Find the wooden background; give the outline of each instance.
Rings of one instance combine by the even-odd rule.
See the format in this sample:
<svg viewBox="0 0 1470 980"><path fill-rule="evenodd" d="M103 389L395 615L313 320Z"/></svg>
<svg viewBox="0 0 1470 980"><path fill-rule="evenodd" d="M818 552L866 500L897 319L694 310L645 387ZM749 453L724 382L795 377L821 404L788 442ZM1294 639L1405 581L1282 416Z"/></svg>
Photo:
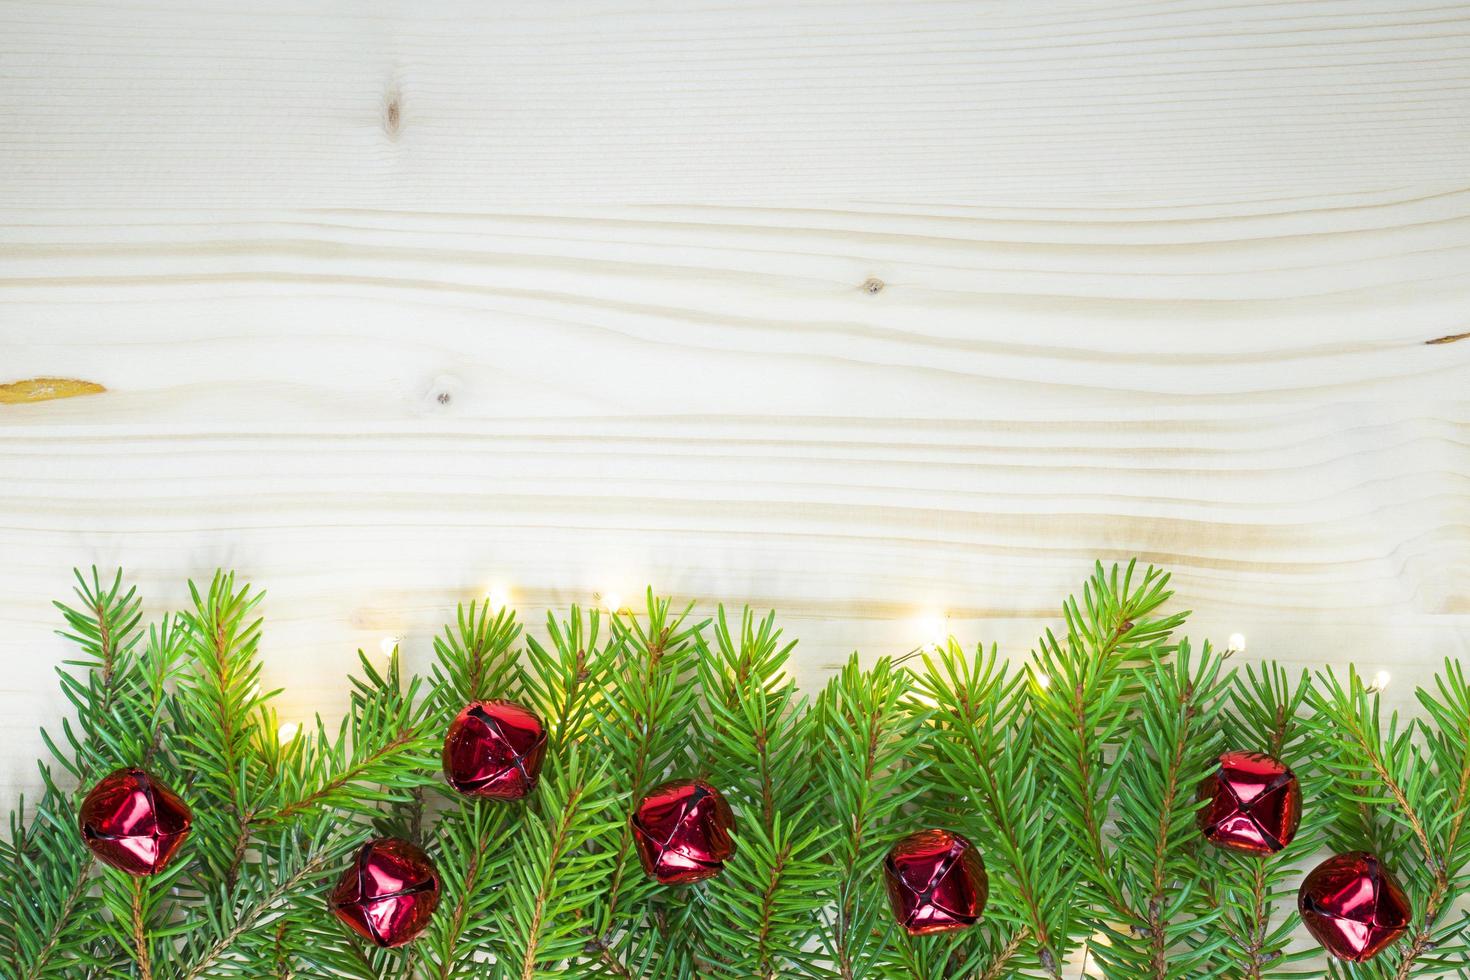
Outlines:
<svg viewBox="0 0 1470 980"><path fill-rule="evenodd" d="M67 655L53 608L76 564L124 565L158 611L183 602L185 580L230 565L270 591L265 658L288 715L341 711L353 651L396 635L418 665L455 602L497 588L538 621L547 607L655 588L702 601L775 606L801 641L796 670L813 685L850 651L902 652L944 628L1022 653L1094 561L1138 556L1170 566L1199 637L1246 633L1250 656L1394 671L1389 701L1403 708L1442 658L1466 656L1470 619L1470 342L1470 217L1470 4L1411 0L1034 2L341 3L337 2L0 2L0 383L62 377L106 389L74 398L50 383L0 389L0 808L36 785L37 727L64 714L51 669Z"/></svg>

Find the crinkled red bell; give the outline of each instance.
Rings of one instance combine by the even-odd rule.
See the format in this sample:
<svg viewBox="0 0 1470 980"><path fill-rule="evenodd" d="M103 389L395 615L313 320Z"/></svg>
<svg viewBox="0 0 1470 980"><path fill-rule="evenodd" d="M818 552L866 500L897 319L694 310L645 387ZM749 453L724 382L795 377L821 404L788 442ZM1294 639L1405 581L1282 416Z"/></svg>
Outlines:
<svg viewBox="0 0 1470 980"><path fill-rule="evenodd" d="M534 789L546 750L546 731L539 717L524 707L509 701L476 701L466 706L450 725L443 747L443 768L449 783L460 792L471 796L503 800L521 799Z"/></svg>
<svg viewBox="0 0 1470 980"><path fill-rule="evenodd" d="M929 829L910 834L893 846L884 862L885 881L895 917L908 934L916 935L964 929L976 923L982 915L988 896L988 878L980 852L964 836L941 829Z"/></svg>
<svg viewBox="0 0 1470 980"><path fill-rule="evenodd" d="M1198 813L1199 826L1208 841L1224 848L1257 855L1275 854L1289 845L1299 826L1302 808L1299 782L1291 769L1272 757L1257 753L1230 751L1219 756L1219 769L1200 783L1198 795L1206 804Z"/></svg>
<svg viewBox="0 0 1470 980"><path fill-rule="evenodd" d="M734 828L734 815L718 790L702 780L686 780L666 783L654 789L639 802L631 818L632 833L644 870L663 884L687 884L717 875L735 850L730 833Z"/></svg>
<svg viewBox="0 0 1470 980"><path fill-rule="evenodd" d="M174 793L141 768L123 768L113 772L97 783L84 799L79 816L81 832L88 847L103 862L130 874L141 876L156 874L167 866L189 833L192 817L189 807Z"/></svg>
<svg viewBox="0 0 1470 980"><path fill-rule="evenodd" d="M398 947L412 941L425 930L440 899L440 880L432 862L424 851L410 842L395 838L378 838L365 843L356 853L352 864L341 877L330 898L331 910L355 932L379 947Z"/></svg>
<svg viewBox="0 0 1470 980"><path fill-rule="evenodd" d="M1308 930L1329 953L1343 960L1361 962L1373 958L1404 935L1411 921L1412 911L1407 897L1391 873L1369 852L1350 852L1329 858L1309 873L1302 883L1298 897L1299 912Z"/></svg>

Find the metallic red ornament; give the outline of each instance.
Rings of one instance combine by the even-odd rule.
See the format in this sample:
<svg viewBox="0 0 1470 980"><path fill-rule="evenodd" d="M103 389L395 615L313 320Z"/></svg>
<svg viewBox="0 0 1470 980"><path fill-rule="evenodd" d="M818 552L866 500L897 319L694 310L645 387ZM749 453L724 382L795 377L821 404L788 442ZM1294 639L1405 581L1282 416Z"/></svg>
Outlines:
<svg viewBox="0 0 1470 980"><path fill-rule="evenodd" d="M190 808L174 793L141 768L123 768L113 772L96 784L86 797L81 807L79 821L82 836L93 853L106 864L136 876L147 876L163 871L189 834L192 818Z"/></svg>
<svg viewBox="0 0 1470 980"><path fill-rule="evenodd" d="M1344 961L1361 962L1373 958L1396 941L1407 931L1412 915L1409 901L1392 874L1369 852L1351 852L1329 858L1307 875L1299 891L1298 900L1300 914L1309 931L1328 952Z"/></svg>
<svg viewBox="0 0 1470 980"><path fill-rule="evenodd" d="M1201 782L1198 793L1199 799L1208 802L1198 813L1199 826L1207 840L1220 847L1256 855L1275 854L1289 845L1299 826L1302 808L1299 782L1291 769L1272 757L1256 753L1232 751L1221 754L1217 771Z"/></svg>
<svg viewBox="0 0 1470 980"><path fill-rule="evenodd" d="M894 914L900 925L912 936L965 929L977 922L982 914L988 897L988 878L980 852L964 836L941 829L930 829L911 834L894 845L884 862L885 881Z"/></svg>
<svg viewBox="0 0 1470 980"><path fill-rule="evenodd" d="M730 834L734 827L734 816L719 791L702 780L685 780L666 783L654 789L639 802L631 818L633 837L645 871L663 884L686 884L714 877L735 851Z"/></svg>
<svg viewBox="0 0 1470 980"><path fill-rule="evenodd" d="M392 948L409 943L425 930L440 899L440 878L426 853L410 842L395 838L379 838L367 842L357 851L352 865L344 872L330 898L331 911L354 931L377 946Z"/></svg>
<svg viewBox="0 0 1470 980"><path fill-rule="evenodd" d="M520 705L507 701L475 701L466 706L450 726L443 747L443 767L449 783L460 792L471 796L503 800L521 799L535 787L546 749L546 732L540 718Z"/></svg>

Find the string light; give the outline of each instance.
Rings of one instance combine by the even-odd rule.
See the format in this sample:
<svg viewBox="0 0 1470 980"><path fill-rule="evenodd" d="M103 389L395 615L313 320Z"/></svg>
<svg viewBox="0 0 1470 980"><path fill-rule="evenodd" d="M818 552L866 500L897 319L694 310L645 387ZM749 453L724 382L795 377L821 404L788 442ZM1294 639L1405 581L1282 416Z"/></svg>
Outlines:
<svg viewBox="0 0 1470 980"><path fill-rule="evenodd" d="M286 722L280 725L277 732L278 741L282 746L287 745L294 741L302 728L298 722L291 722Z"/></svg>
<svg viewBox="0 0 1470 980"><path fill-rule="evenodd" d="M1035 675L1036 682L1039 687L1044 690L1049 688L1052 682L1050 676L1043 672L1037 671Z"/></svg>
<svg viewBox="0 0 1470 980"><path fill-rule="evenodd" d="M385 657L391 657L400 644L400 639L398 636L390 635L382 638L380 642L380 649Z"/></svg>
<svg viewBox="0 0 1470 980"><path fill-rule="evenodd" d="M948 640L948 620L944 612L931 610L922 613L917 616L914 624L922 646L927 647L937 647L942 645Z"/></svg>
<svg viewBox="0 0 1470 980"><path fill-rule="evenodd" d="M1376 674L1372 684L1367 689L1367 693L1378 693L1383 691L1388 685L1391 679L1389 672L1385 670L1380 670Z"/></svg>
<svg viewBox="0 0 1470 980"><path fill-rule="evenodd" d="M511 597L508 589L499 584L491 584L486 591L486 597L492 610L499 610L511 606Z"/></svg>
<svg viewBox="0 0 1470 980"><path fill-rule="evenodd" d="M1246 649L1246 637L1241 633L1237 632L1231 634L1228 639L1227 646L1227 652L1234 653L1244 652Z"/></svg>
<svg viewBox="0 0 1470 980"><path fill-rule="evenodd" d="M599 602L601 606L610 612L615 613L622 611L627 608L620 593L615 590L603 590L595 594L594 599Z"/></svg>

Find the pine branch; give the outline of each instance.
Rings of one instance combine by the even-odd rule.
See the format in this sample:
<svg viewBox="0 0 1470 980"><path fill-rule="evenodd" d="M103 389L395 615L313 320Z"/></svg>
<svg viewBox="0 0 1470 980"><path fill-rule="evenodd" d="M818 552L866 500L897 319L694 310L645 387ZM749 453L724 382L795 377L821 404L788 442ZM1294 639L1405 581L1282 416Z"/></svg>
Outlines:
<svg viewBox="0 0 1470 980"><path fill-rule="evenodd" d="M204 598L197 593L191 623L201 667L180 686L179 737L182 757L201 770L194 791L218 807L212 812L194 811L198 861L187 879L204 914L186 924L180 959L188 965L183 976L230 974L260 977L283 959L331 956L332 942L311 950L278 936L274 921L290 914L296 888L360 843L364 832L356 821L384 817L384 807L411 803L412 791L424 785L436 758L418 680L403 684L395 655L383 673L359 653L362 676L352 678L350 707L336 739L329 737L318 717L315 734L299 735L283 746L275 737L275 718L258 692L259 621L248 619L259 598L220 575Z"/></svg>
<svg viewBox="0 0 1470 980"><path fill-rule="evenodd" d="M1157 656L1168 652L1169 635L1187 618L1187 612L1150 618L1170 597L1168 575L1150 567L1134 588L1136 564L1131 561L1123 573L1116 565L1106 572L1099 563L1083 591L1081 602L1069 598L1063 607L1068 630L1061 641L1049 630L1033 656L1033 673L1046 681L1033 696L1044 751L1052 758L1067 804L1059 812L1083 855L1083 881L1099 914L1096 925L1133 916L1121 889L1106 847L1105 825L1115 788L1107 779L1106 755L1122 742L1139 690L1139 673Z"/></svg>
<svg viewBox="0 0 1470 980"><path fill-rule="evenodd" d="M152 631L150 646L139 656L141 603L135 588L124 589L121 570L106 586L94 566L90 579L75 571L77 606L56 603L68 627L59 634L78 645L80 655L64 664L81 672L58 670L63 692L76 712L76 725L63 721L64 748L43 729L42 738L57 763L79 783L77 794L86 793L92 778L117 766L142 762L144 748L151 745L156 717L162 714L162 679L169 676L176 650ZM22 810L11 817L12 842L0 864L0 945L17 976L29 980L62 975L89 954L102 932L95 898L88 893L93 860L76 833L76 795L61 792L44 764L40 769L46 789L28 827ZM163 637L172 636L165 621Z"/></svg>
<svg viewBox="0 0 1470 980"><path fill-rule="evenodd" d="M433 684L438 710L450 718L469 702L501 698L512 682L516 658L514 643L522 631L513 611L505 608L491 610L489 598L478 604L458 605L454 627L446 625L442 636L435 639L436 662L432 669Z"/></svg>
<svg viewBox="0 0 1470 980"><path fill-rule="evenodd" d="M78 602L62 611L80 653L60 680L76 716L46 738L63 791L44 766L40 805L12 814L10 840L0 844L0 974L34 980L337 977L386 980L599 975L626 978L908 977L914 980L1059 980L1068 950L1096 931L1112 940L1091 950L1109 980L1302 980L1309 951L1293 943L1291 864L1320 843L1373 849L1405 882L1416 915L1408 938L1371 964L1327 966L1341 980L1464 976L1470 861L1470 684L1453 661L1419 699L1425 715L1411 724L1381 717L1378 697L1352 673L1292 684L1278 667L1230 678L1217 657L1171 640L1185 614L1162 614L1168 576L1097 570L1022 672L1009 672L996 651L946 645L912 670L885 658L865 672L853 658L808 708L785 669L792 648L770 617L718 618L712 631L650 596L646 613L615 617L604 639L599 614L576 609L516 650L520 629L510 611L464 605L441 639L428 685L362 659L345 721L329 732L320 720L283 746L260 678L258 596L221 573L182 616L142 631L137 595L115 580L79 576ZM76 832L76 799L99 773L123 764L145 764L191 802L195 832L171 869L143 883L95 866ZM379 950L359 941L324 911L325 895L350 852L367 836L387 832L424 842L444 878L443 902L426 935L406 950ZM1290 850L1271 861L1241 860L1200 844L1194 792L1222 746L1266 751L1293 766L1314 800ZM430 792L445 724L468 700L513 696L547 720L549 752L540 787L525 803L493 805ZM882 889L882 857L896 836L929 824L958 830L983 847L992 889L983 922L956 934L909 938L894 926ZM697 774L721 787L737 812L736 853L712 882L680 890L659 886L639 874L626 821L631 804L658 781Z"/></svg>
<svg viewBox="0 0 1470 980"><path fill-rule="evenodd" d="M269 863L252 864L233 886L207 896L201 911L206 919L207 941L186 944L183 951L184 965L178 976L180 980L221 976L226 972L235 973L254 958L238 947L282 908L283 903L313 876L342 855L343 849L336 842L335 828L323 822L307 838L280 845ZM267 958L278 957L274 932L266 930ZM233 963L226 959L238 953Z"/></svg>
<svg viewBox="0 0 1470 980"><path fill-rule="evenodd" d="M612 665L610 648L600 645L600 613L595 608L586 614L574 604L567 620L561 623L549 612L546 625L552 645L549 649L532 637L527 638L526 662L521 672L520 682L523 695L530 705L548 724L550 752L559 752L568 744L593 734L598 722L592 705L608 683Z"/></svg>
<svg viewBox="0 0 1470 980"><path fill-rule="evenodd" d="M261 805L254 790L260 785L260 760L252 750L261 710L272 695L259 693L260 666L257 659L261 620L253 617L263 595L252 595L248 585L237 588L232 574L217 572L205 593L190 582L193 609L183 616L188 627L187 646L194 667L180 683L177 749L181 762L194 774L193 787L197 804L193 837L200 864L193 887L206 893L217 880L232 889L245 859L253 821Z"/></svg>
<svg viewBox="0 0 1470 980"><path fill-rule="evenodd" d="M1442 969L1451 963L1449 940L1464 934L1465 923L1438 932L1438 922L1453 900L1470 892L1470 833L1466 832L1467 817L1470 813L1470 690L1461 664L1447 659L1444 672L1434 677L1439 698L1421 688L1416 695L1430 717L1418 722L1425 749L1425 755L1439 779L1452 788L1448 794L1436 794L1422 801L1432 833L1430 864L1434 878L1408 947L1400 961L1395 980L1404 980L1427 968Z"/></svg>
<svg viewBox="0 0 1470 980"><path fill-rule="evenodd" d="M795 643L782 643L773 612L758 623L748 608L742 612L738 633L733 633L722 606L714 624L715 649L709 649L702 640L698 671L708 720L701 733L707 774L740 814L735 852L721 876L710 884L711 899L724 913L706 929L713 972L731 976L767 978L817 970L810 947L827 871L823 857L832 846L810 803L806 803L810 766L807 715L794 683L784 669Z"/></svg>
<svg viewBox="0 0 1470 980"><path fill-rule="evenodd" d="M511 840L520 818L519 808L487 806L475 801L461 800L441 818L436 835L439 871L443 880L444 910L437 915L422 942L430 976L441 980L478 975L474 959L476 950L488 943L493 935L498 896L507 876Z"/></svg>
<svg viewBox="0 0 1470 980"><path fill-rule="evenodd" d="M671 614L669 600L656 598L650 590L647 597L646 625L629 613L612 618L613 642L609 651L609 683L600 704L599 729L601 742L620 773L625 776L629 801L636 802L675 766L688 760L687 732L692 725L699 690L688 682L703 622L691 623L688 618L692 605L677 615ZM619 927L630 921L653 887L638 876L629 881L632 840L629 825L624 821L615 829L613 839L603 844L613 851L609 885L597 906L599 917L596 928L601 939L616 947Z"/></svg>
<svg viewBox="0 0 1470 980"><path fill-rule="evenodd" d="M508 907L504 947L498 958L504 975L526 980L559 975L555 965L576 959L584 947L577 912L598 898L608 870L607 854L587 850L593 840L613 829L620 821L614 809L618 797L606 792L610 774L607 761L594 768L584 759L580 748L573 745L562 758L551 758L534 801L536 814L523 822L511 866L511 885L504 897Z"/></svg>
<svg viewBox="0 0 1470 980"><path fill-rule="evenodd" d="M1231 677L1222 674L1222 660L1205 644L1196 662L1187 642L1180 645L1171 663L1154 656L1149 669L1141 672L1140 714L1113 765L1115 770L1118 876L1127 906L1122 924L1130 929L1131 936L1108 924L1103 929L1114 941L1093 951L1106 976L1123 980L1151 977L1157 980L1178 980L1200 976L1224 939L1210 929L1221 915L1204 904L1195 884L1201 879L1197 844L1195 788L1221 750L1219 716Z"/></svg>
<svg viewBox="0 0 1470 980"><path fill-rule="evenodd" d="M1025 925L994 946L998 960L984 970L1035 971L1058 980L1069 952L1076 877L1072 862L1061 858L1070 843L1044 815L1056 806L1052 784L1037 773L1035 759L1040 747L1028 712L1031 691L1038 689L1034 676L1009 676L997 649L978 648L969 660L957 643L952 640L923 657L924 669L914 673L917 706L931 713L934 730L929 739L935 760L931 769L942 806L940 816L975 840L986 842L986 859L992 881L989 917Z"/></svg>
<svg viewBox="0 0 1470 980"><path fill-rule="evenodd" d="M1454 899L1470 892L1466 873L1470 850L1464 829L1466 808L1470 805L1470 698L1461 666L1447 661L1445 672L1434 679L1439 696L1420 690L1419 698L1430 718L1403 727L1394 713L1384 729L1378 690L1368 688L1351 668L1344 683L1330 670L1321 672L1313 692L1314 724L1324 741L1337 747L1328 760L1340 818L1334 829L1354 845L1371 848L1406 882L1417 917L1409 941L1386 954L1394 980L1439 975L1463 956L1463 921L1441 929L1440 921ZM1381 803L1374 811L1388 821L1383 833L1360 830L1354 805ZM1422 747L1414 741L1416 732L1424 739Z"/></svg>
<svg viewBox="0 0 1470 980"><path fill-rule="evenodd" d="M1221 948L1222 967L1241 980L1285 980L1303 975L1291 967L1317 954L1310 948L1291 949L1295 922L1295 885L1300 874L1292 865L1318 848L1328 816L1321 807L1309 807L1294 839L1286 850L1267 858L1240 854L1199 844L1202 892L1209 907L1222 912L1214 925L1228 940ZM1311 680L1305 671L1294 683L1278 665L1266 664L1258 671L1253 664L1236 673L1224 722L1226 749L1260 752L1280 760L1294 770L1309 800L1313 797L1319 751L1303 718ZM1275 910L1284 905L1288 912L1272 925Z"/></svg>
<svg viewBox="0 0 1470 980"><path fill-rule="evenodd" d="M902 705L908 693L908 674L887 658L881 659L868 671L862 671L855 654L815 701L814 736L822 747L816 759L829 793L823 815L828 827L840 828L831 854L830 898L833 904L831 928L821 939L838 974L845 980L867 975L871 964L883 955L884 932L892 929L891 923L880 927L888 911L880 880L879 864L896 835L893 829L900 811L924 791L918 777L927 763L919 751L922 719Z"/></svg>
<svg viewBox="0 0 1470 980"><path fill-rule="evenodd" d="M269 792L270 804L254 803L247 830L252 834L266 833L309 812L328 810L357 810L372 815L382 804L401 802L428 783L437 764L440 735L416 677L402 691L397 654L391 656L386 673L380 673L366 655L358 651L360 678L353 678L353 708L344 719L335 740L328 735L318 716L315 735L303 736L280 751L271 735L273 725L259 726L261 741L254 751L266 761L273 776Z"/></svg>

